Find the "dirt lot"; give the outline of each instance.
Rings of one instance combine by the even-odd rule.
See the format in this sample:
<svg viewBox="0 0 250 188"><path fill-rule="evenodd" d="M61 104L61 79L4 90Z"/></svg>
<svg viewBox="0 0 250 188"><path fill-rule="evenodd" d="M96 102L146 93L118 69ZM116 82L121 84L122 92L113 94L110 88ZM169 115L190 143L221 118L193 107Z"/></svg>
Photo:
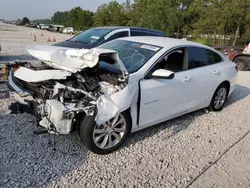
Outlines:
<svg viewBox="0 0 250 188"><path fill-rule="evenodd" d="M4 24L0 22L0 42L2 49L0 53L0 63L14 61L18 59L20 60L27 61L34 61L35 59L31 56L30 56L26 50L26 46L30 45L43 44L51 44L54 42L47 42L48 38L49 37L51 41L53 41L55 36L56 43L57 42L58 42L66 40L72 37L72 35L50 32L34 28L20 27L17 26ZM34 41L34 36L36 37L36 41Z"/></svg>
<svg viewBox="0 0 250 188"><path fill-rule="evenodd" d="M240 72L235 92L230 97L223 111L216 113L207 113L203 110L198 111L170 121L162 123L149 129L132 134L120 150L107 156L99 156L92 153L79 144L74 134L56 137L55 152L52 144L53 136L47 135L38 136L33 134L36 122L33 116L26 114L8 114L7 106L14 100L0 100L0 187L98 187L102 186L107 187L197 187L250 187L250 135L247 134L250 129L250 111L249 107L250 101L250 72ZM57 41L66 39L71 36L46 32L42 38L39 30L0 24L0 40L3 50L0 55L0 62L10 61L15 58L22 58L28 60L33 60L24 49L26 45L38 43L46 43L47 35L56 36ZM36 33L38 42L34 42L31 33Z"/></svg>

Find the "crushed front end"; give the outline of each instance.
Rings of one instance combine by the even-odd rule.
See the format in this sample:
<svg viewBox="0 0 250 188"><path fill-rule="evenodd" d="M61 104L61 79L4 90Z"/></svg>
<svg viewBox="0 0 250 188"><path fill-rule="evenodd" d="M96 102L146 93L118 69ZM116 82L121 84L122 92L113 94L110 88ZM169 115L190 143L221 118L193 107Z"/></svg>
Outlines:
<svg viewBox="0 0 250 188"><path fill-rule="evenodd" d="M12 95L21 103L29 106L37 117L39 126L43 127L45 129L50 133L57 134L67 134L74 130L81 119L85 116L93 116L98 113L97 106L97 102L100 96L108 96L120 91L126 87L128 80L120 71L116 72L97 66L100 64L96 63L96 66L91 67L87 67L81 70L71 72L67 70L55 69L49 66L39 67L29 66L31 67L22 67L15 71L11 70L8 79L8 84ZM114 62L113 58L106 53L105 52L104 56L100 56L97 62L101 61L110 62L108 61Z"/></svg>

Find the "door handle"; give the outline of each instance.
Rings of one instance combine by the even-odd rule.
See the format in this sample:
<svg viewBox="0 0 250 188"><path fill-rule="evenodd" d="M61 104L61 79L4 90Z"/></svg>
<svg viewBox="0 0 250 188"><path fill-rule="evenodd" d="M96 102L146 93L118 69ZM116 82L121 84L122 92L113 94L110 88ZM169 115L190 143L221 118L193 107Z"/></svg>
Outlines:
<svg viewBox="0 0 250 188"><path fill-rule="evenodd" d="M216 70L214 70L213 73L214 75L218 75L220 72Z"/></svg>
<svg viewBox="0 0 250 188"><path fill-rule="evenodd" d="M191 77L184 77L183 80L183 82L189 82L191 79Z"/></svg>

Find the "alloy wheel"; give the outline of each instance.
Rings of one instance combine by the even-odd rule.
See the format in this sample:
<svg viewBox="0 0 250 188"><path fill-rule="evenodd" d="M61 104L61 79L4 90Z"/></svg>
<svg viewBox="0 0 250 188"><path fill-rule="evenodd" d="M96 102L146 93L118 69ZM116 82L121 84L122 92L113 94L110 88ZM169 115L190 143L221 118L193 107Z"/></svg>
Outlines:
<svg viewBox="0 0 250 188"><path fill-rule="evenodd" d="M119 115L108 121L107 122L100 125L96 125L93 131L93 140L96 146L102 149L108 149L113 147L117 145L122 139L125 133L126 129L126 122L124 116L121 114L119 114Z"/></svg>
<svg viewBox="0 0 250 188"><path fill-rule="evenodd" d="M245 66L243 62L239 62L239 60L236 64L238 67L239 72L240 71L244 71L245 70Z"/></svg>
<svg viewBox="0 0 250 188"><path fill-rule="evenodd" d="M227 92L226 88L223 87L219 89L216 94L214 101L214 108L216 109L220 109L224 104L227 96Z"/></svg>

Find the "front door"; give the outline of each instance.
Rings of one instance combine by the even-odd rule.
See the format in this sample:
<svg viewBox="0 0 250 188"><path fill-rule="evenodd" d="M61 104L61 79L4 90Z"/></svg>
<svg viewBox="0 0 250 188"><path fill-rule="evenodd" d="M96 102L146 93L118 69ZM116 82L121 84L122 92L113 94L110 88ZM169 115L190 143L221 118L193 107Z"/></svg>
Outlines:
<svg viewBox="0 0 250 188"><path fill-rule="evenodd" d="M191 92L195 87L192 78L191 72L186 70L187 68L186 53L186 49L178 49L168 55L159 62L155 66L152 70L151 69L149 75L155 70L160 69L164 69L169 70L175 72L175 77L171 79L165 79L153 78L147 77L140 81L140 90L141 96L140 101L140 105L139 126L148 126L146 125L157 123L186 112L193 108L194 104L193 103Z"/></svg>

